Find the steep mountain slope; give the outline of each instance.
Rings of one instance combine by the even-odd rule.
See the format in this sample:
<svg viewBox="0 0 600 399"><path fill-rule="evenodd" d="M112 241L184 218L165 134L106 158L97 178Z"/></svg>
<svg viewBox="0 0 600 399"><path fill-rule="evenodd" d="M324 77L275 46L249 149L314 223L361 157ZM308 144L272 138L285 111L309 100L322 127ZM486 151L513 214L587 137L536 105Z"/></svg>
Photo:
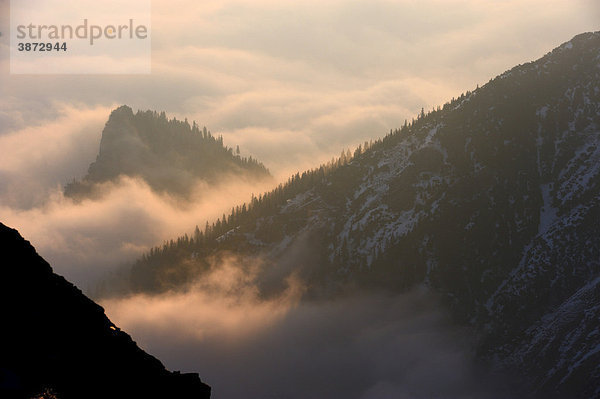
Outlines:
<svg viewBox="0 0 600 399"><path fill-rule="evenodd" d="M265 268L258 281L266 295L283 287L291 273L302 278L308 286L307 297L330 295L360 287L399 290L424 282L443 295L456 317L479 331L477 349L481 358L500 368L521 374L533 393L542 397L600 397L600 308L598 300L600 269L600 32L581 34L536 61L516 67L475 90L418 119L380 140L333 164L293 177L287 184L234 210L231 215L189 238L183 237L153 250L132 268L132 289L156 292L180 286L207 271L222 252L260 258Z"/></svg>
<svg viewBox="0 0 600 399"><path fill-rule="evenodd" d="M142 351L128 335L120 330L106 317L102 308L83 295L78 289L61 277L53 273L51 268L17 232L0 223L0 250L3 260L0 300L2 307L3 342L0 360L0 398L30 398L45 392L45 397L72 398L210 398L210 388L200 381L197 374L183 374L170 372L155 358Z"/></svg>
<svg viewBox="0 0 600 399"><path fill-rule="evenodd" d="M224 146L221 137L215 138L206 129L200 130L194 122L191 127L187 121L168 120L164 113L159 114L151 111L133 113L130 107L122 106L112 112L102 134L97 160L90 165L87 175L80 181L74 181L65 186L65 195L75 198L98 195L98 183L113 181L120 176L140 177L156 191L186 197L199 180L212 184L231 176L253 179L267 178L271 176L263 165L250 157L244 158L233 154L233 150Z"/></svg>

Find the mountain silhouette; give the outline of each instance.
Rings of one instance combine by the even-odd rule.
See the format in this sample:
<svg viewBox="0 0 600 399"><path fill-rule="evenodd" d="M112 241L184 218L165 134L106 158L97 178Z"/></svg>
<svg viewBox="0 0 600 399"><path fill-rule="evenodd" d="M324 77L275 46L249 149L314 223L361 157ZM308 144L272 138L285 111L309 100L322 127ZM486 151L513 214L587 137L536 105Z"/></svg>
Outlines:
<svg viewBox="0 0 600 399"><path fill-rule="evenodd" d="M56 398L61 399L106 398L210 398L210 387L202 382L196 373L184 374L166 370L160 361L140 349L127 333L122 331L107 318L102 307L90 300L78 289L62 277L54 274L49 264L36 253L35 249L14 230L0 223L0 252L3 258L0 296L2 307L2 319L3 341L0 359L0 398Z"/></svg>

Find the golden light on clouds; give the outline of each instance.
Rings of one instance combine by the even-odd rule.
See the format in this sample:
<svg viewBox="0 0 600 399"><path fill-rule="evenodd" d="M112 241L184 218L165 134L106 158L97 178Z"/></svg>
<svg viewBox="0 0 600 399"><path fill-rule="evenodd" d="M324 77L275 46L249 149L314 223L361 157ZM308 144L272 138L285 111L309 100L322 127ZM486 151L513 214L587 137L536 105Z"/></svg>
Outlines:
<svg viewBox="0 0 600 399"><path fill-rule="evenodd" d="M264 162L278 180L328 160L346 148L383 135L418 113L422 107L429 110L514 66L535 59L580 32L598 29L598 6L596 1L466 1L269 1L230 1L153 0L151 76L105 75L9 76L8 35L0 35L0 219L21 229L44 254L48 254L58 270L75 279L73 267L64 265L79 244L82 255L94 244L103 266L81 268L99 270L117 259L129 259L144 248L183 233L219 215L254 193L269 189L241 184L236 194L223 185L222 198L211 197L214 203L201 201L193 211L173 211L170 201L158 198L140 184L125 180L113 193L139 199L125 204L112 196L80 208L66 204L58 193L64 184L83 175L97 153L100 133L111 109L123 103L136 109L166 111L169 117L192 120L223 137L226 145L239 145L243 156L251 155ZM137 216L143 225L163 234L131 231L120 245L84 227L84 221L91 223L99 233L122 227L118 220L128 214ZM49 234L60 236L62 231L82 238L69 243L63 256L59 247L44 253ZM8 0L1 0L1 26L8 26ZM109 215L92 222L85 214L90 210Z"/></svg>
<svg viewBox="0 0 600 399"><path fill-rule="evenodd" d="M172 292L154 296L141 294L123 298L102 300L102 304L110 313L110 317L120 325L143 329L152 329L186 340L196 340L201 341L217 339L232 344L239 344L268 329L275 323L279 322L297 305L304 289L300 281L292 277L287 280L287 289L275 298L265 299L261 297L255 281L260 265L260 259L254 260L254 264L248 268L248 259L244 261L245 269L240 268L240 262L232 255L214 262L210 273L202 278L186 291Z"/></svg>

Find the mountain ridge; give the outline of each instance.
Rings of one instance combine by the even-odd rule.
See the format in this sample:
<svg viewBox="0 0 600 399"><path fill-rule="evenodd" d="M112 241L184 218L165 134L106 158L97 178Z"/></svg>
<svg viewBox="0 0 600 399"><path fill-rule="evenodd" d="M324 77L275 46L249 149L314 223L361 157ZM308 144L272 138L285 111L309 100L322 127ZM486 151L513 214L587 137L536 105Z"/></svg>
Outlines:
<svg viewBox="0 0 600 399"><path fill-rule="evenodd" d="M264 165L251 157L240 157L238 148L235 155L232 148L224 147L222 136L215 137L204 126L201 130L194 121L191 126L187 120L168 119L164 112L147 111L134 113L130 107L123 105L112 111L102 133L97 159L90 164L87 174L81 180L74 180L64 187L65 196L76 199L100 196L102 192L101 183L114 182L121 176L140 178L146 182L154 191L188 199L197 183L201 181L213 185L222 179L233 176L247 180L268 179L271 175Z"/></svg>
<svg viewBox="0 0 600 399"><path fill-rule="evenodd" d="M210 387L202 382L196 373L183 374L166 370L161 362L138 347L128 334L122 331L107 318L102 307L95 303L62 277L54 274L50 265L38 255L30 243L22 238L17 231L0 223L0 251L5 259L0 297L3 311L3 332L5 344L0 362L0 395L4 398L28 398L37 397L65 399L74 398L129 398L136 397L159 398L169 397L178 398L210 398Z"/></svg>
<svg viewBox="0 0 600 399"><path fill-rule="evenodd" d="M322 167L296 175L287 182L192 236L154 249L132 266L132 291L159 292L178 288L214 267L208 259L226 252L241 256L256 256L264 260L264 272L256 281L266 295L281 290L292 272L307 284L307 298L335 295L351 287L401 291L423 282L441 295L457 319L477 330L479 358L500 369L518 371L532 396L581 398L600 397L600 309L596 292L600 270L600 145L600 31L578 35L537 60L510 69L484 85L407 124L386 137ZM299 251L310 255L298 258Z"/></svg>

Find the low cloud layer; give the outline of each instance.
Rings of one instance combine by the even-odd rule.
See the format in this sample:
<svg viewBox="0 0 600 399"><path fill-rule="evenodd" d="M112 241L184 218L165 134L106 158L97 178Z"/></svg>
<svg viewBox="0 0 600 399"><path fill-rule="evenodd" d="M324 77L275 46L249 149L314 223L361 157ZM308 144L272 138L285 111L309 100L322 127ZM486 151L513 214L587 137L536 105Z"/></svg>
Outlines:
<svg viewBox="0 0 600 399"><path fill-rule="evenodd" d="M56 272L63 275L85 290L91 289L110 272L133 261L154 246L186 233L191 234L196 224L203 228L206 221L212 221L231 210L232 206L249 200L251 193L261 192L270 187L270 183L253 183L230 177L217 186L208 187L202 184L197 185L191 202L182 204L179 200L155 193L144 182L126 177L115 183L107 183L103 187L107 194L98 200L87 200L76 202L64 197L59 188L51 192L43 205L23 210L0 204L0 218L5 224L18 229L25 238L31 241L38 251L53 267Z"/></svg>
<svg viewBox="0 0 600 399"><path fill-rule="evenodd" d="M102 131L112 107L71 106L55 103L57 116L43 118L32 126L16 128L0 136L0 221L19 230L22 235L30 241L55 270L88 292L109 273L126 264L130 264L153 246L186 233L191 234L197 224L203 229L205 221L212 221L230 212L232 207L248 201L253 193L257 195L271 189L274 182L268 179L260 182L248 181L235 176L223 176L219 184L210 186L200 181L196 182L189 201L185 202L165 194L158 195L142 180L125 177L118 181L104 184L101 190L105 193L100 199L77 202L63 196L63 188L66 183L82 177L97 155Z"/></svg>
<svg viewBox="0 0 600 399"><path fill-rule="evenodd" d="M214 399L253 398L337 398L362 399L403 398L407 399L454 398L507 398L503 379L477 369L472 361L467 333L451 325L434 297L423 288L402 295L392 296L367 294L321 302L300 302L298 294L302 292L302 286L292 281L281 296L267 300L260 299L251 274L243 274L233 263L217 267L217 272L187 292L150 297L139 295L123 299L112 299L102 303L111 319L132 335L143 348L161 359L169 369L199 372L204 381L212 386Z"/></svg>
<svg viewBox="0 0 600 399"><path fill-rule="evenodd" d="M95 158L98 150L102 129L110 112L111 107L77 107L64 104L54 104L56 115L48 116L28 126L17 127L0 136L0 146L2 153L0 160L0 204L18 209L26 209L42 205L55 190L69 181L84 175L89 165Z"/></svg>

